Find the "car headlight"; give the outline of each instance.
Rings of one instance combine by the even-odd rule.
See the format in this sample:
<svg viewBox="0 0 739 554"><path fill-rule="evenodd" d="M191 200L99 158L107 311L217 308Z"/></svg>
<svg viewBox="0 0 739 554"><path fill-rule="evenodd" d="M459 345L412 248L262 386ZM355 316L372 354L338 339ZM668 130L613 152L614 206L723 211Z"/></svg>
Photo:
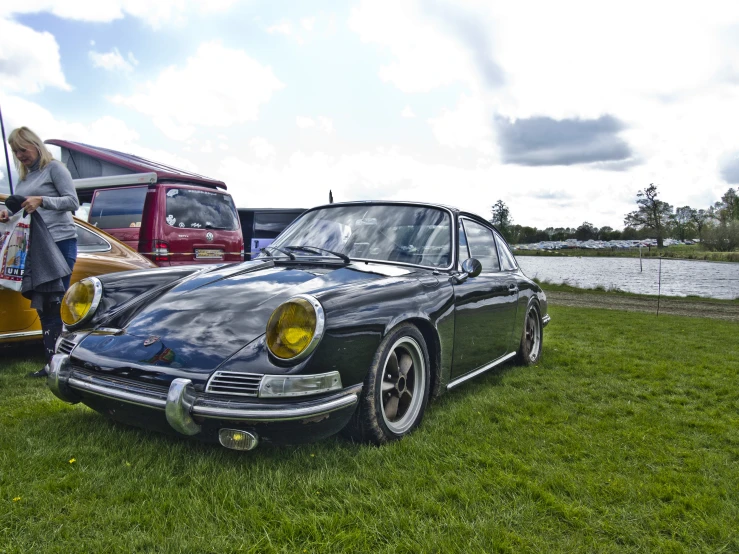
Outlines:
<svg viewBox="0 0 739 554"><path fill-rule="evenodd" d="M279 359L287 361L297 361L306 357L313 351L322 337L324 325L324 313L321 305L314 297L307 295L297 295L279 306L271 315L267 325L266 334L266 344L271 353Z"/></svg>
<svg viewBox="0 0 739 554"><path fill-rule="evenodd" d="M64 296L61 305L61 316L62 320L66 326L72 328L80 325L90 320L96 311L102 296L102 284L95 276L81 280L70 287Z"/></svg>

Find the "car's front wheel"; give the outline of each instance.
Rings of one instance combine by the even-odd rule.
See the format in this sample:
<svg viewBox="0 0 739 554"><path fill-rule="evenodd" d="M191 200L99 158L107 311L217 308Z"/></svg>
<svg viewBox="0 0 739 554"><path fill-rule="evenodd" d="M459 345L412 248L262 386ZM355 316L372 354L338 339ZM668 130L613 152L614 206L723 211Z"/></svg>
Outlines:
<svg viewBox="0 0 739 554"><path fill-rule="evenodd" d="M531 365L536 363L541 359L543 340L543 327L538 305L533 302L528 305L525 319L523 333L517 354L517 358L520 364Z"/></svg>
<svg viewBox="0 0 739 554"><path fill-rule="evenodd" d="M417 427L421 421L428 402L430 383L429 357L424 339L419 330L413 324L401 324L390 332L382 341L375 355L369 372L365 380L361 399L356 412L345 430L345 434L356 440L377 444L381 444L401 438Z"/></svg>

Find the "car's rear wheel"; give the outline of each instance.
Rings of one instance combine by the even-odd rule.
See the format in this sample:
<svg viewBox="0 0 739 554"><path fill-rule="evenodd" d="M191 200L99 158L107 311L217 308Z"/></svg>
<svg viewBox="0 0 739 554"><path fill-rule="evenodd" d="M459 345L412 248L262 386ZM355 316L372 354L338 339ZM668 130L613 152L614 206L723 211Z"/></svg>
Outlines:
<svg viewBox="0 0 739 554"><path fill-rule="evenodd" d="M537 303L531 302L527 309L523 332L517 356L518 361L522 364L527 365L531 365L536 363L541 360L543 341L543 328L539 309Z"/></svg>
<svg viewBox="0 0 739 554"><path fill-rule="evenodd" d="M345 430L345 434L356 440L377 444L381 444L401 438L417 427L422 420L428 401L430 385L429 357L423 336L413 324L401 324L390 332L382 341L375 355L369 372L365 380L361 399L356 412Z"/></svg>

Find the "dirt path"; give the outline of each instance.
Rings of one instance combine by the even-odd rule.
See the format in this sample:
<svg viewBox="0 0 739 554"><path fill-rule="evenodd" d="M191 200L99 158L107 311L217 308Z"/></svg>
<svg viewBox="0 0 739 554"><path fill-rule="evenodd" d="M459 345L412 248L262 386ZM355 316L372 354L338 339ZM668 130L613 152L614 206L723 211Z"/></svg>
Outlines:
<svg viewBox="0 0 739 554"><path fill-rule="evenodd" d="M571 293L567 292L547 291L547 298L552 305L557 305L579 307L593 307L598 308L657 313L657 299L651 297L623 296L615 294ZM678 315L719 319L739 322L739 304L704 302L672 297L668 298L661 298L659 302L659 313L666 315Z"/></svg>

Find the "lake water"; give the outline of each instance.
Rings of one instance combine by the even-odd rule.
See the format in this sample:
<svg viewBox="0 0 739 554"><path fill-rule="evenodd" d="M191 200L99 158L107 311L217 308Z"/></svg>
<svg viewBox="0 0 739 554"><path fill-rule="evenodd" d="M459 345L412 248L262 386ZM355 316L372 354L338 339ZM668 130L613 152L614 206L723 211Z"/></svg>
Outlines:
<svg viewBox="0 0 739 554"><path fill-rule="evenodd" d="M657 295L660 281L660 259L642 259L643 271L640 271L640 260L635 258L565 257L529 256L517 255L516 258L527 277L558 284L563 283L582 288L603 287L607 289L618 289L632 293ZM661 259L661 295L684 296L692 295L723 299L739 298L739 264L685 260Z"/></svg>

